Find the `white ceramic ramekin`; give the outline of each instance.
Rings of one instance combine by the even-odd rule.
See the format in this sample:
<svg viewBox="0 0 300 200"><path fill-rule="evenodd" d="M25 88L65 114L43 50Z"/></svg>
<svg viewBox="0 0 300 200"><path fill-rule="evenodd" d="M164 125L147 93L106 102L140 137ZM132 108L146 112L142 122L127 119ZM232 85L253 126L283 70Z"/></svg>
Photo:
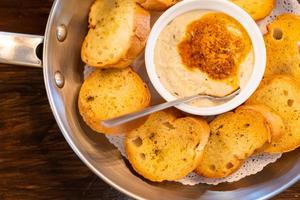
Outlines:
<svg viewBox="0 0 300 200"><path fill-rule="evenodd" d="M243 103L254 93L262 79L265 70L266 60L266 51L263 36L254 20L241 8L227 0L184 0L169 9L157 20L152 29L146 46L145 57L147 72L153 85L160 95L167 101L178 99L170 93L162 84L157 75L154 62L154 51L157 39L164 28L167 25L175 18L187 12L195 10L210 10L224 13L234 18L241 23L248 33L251 39L255 57L254 68L251 77L246 86L242 89L241 93L231 100L221 105L210 107L197 107L186 104L182 104L175 107L185 112L196 115L207 116L220 114L234 109Z"/></svg>

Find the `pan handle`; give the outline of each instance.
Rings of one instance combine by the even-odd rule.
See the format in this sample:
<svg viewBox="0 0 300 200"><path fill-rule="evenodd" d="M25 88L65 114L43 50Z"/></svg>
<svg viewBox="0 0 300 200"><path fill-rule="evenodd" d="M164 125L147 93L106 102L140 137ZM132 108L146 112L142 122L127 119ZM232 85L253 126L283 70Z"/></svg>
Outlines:
<svg viewBox="0 0 300 200"><path fill-rule="evenodd" d="M0 32L0 63L28 66L35 67L42 67L42 53L44 37L42 36L34 35L20 34L4 32Z"/></svg>

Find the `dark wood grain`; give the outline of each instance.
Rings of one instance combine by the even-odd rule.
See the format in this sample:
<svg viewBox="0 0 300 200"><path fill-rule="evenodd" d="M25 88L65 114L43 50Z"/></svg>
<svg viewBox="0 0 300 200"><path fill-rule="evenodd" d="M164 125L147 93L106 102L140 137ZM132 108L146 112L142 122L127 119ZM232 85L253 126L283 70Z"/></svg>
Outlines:
<svg viewBox="0 0 300 200"><path fill-rule="evenodd" d="M43 78L41 69L37 69L4 65L0 65L0 199L6 200L29 199L127 199L129 198L109 186L91 172L76 156L65 141L57 126L50 109L44 87ZM5 31L38 34L43 34L47 19L53 0L0 0L0 30ZM273 199L279 200L288 199L300 199L300 183L299 183Z"/></svg>

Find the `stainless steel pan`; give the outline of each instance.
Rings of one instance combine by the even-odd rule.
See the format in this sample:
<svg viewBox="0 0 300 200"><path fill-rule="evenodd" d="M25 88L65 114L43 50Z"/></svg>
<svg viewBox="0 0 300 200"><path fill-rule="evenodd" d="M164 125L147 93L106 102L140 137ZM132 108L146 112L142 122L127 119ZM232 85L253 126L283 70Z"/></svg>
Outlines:
<svg viewBox="0 0 300 200"><path fill-rule="evenodd" d="M68 143L81 160L95 173L101 178L117 189L132 197L139 199L165 199L169 200L184 199L220 199L224 200L241 199L267 199L279 193L287 188L300 179L300 150L286 154L277 162L267 167L261 172L255 175L242 179L241 181L229 184L223 184L216 186L201 185L193 186L186 186L176 183L171 182L158 184L149 182L136 175L122 158L119 153L106 139L103 135L93 133L83 122L78 114L77 105L77 97L80 86L83 80L83 68L84 64L81 62L80 55L81 44L87 31L87 20L89 8L94 0L56 0L52 9L44 36L21 35L0 32L0 62L25 65L38 67L42 67L44 72L44 79L50 104L57 122ZM43 62L38 58L37 52L43 42Z"/></svg>

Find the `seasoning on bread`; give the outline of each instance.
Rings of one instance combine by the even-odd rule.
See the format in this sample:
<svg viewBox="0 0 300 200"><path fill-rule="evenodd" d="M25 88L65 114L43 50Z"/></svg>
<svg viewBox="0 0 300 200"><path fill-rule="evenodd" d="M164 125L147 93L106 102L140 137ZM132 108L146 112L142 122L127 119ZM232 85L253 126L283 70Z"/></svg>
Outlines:
<svg viewBox="0 0 300 200"><path fill-rule="evenodd" d="M270 128L271 134L271 136L269 140L270 142L279 140L284 133L285 129L285 127L282 118L271 109L268 107L262 104L250 105L251 104L247 105L244 105L239 107L238 109L241 110L252 110L258 112L263 115L266 121Z"/></svg>
<svg viewBox="0 0 300 200"><path fill-rule="evenodd" d="M123 68L129 66L138 55L144 48L148 36L150 32L150 13L144 9L133 0L96 0L91 9L89 16L89 31L83 43L81 55L83 61L90 66L102 68Z"/></svg>
<svg viewBox="0 0 300 200"><path fill-rule="evenodd" d="M234 112L229 112L219 116L210 123L211 135L203 153L203 158L199 165L195 171L199 175L211 178L223 178L235 172L242 164L245 160L267 143L270 135L270 131L265 119L263 116L255 111L248 109L250 110L237 110Z"/></svg>
<svg viewBox="0 0 300 200"><path fill-rule="evenodd" d="M163 11L170 7L171 6L177 3L180 0L137 0L138 3L143 7L148 10L157 11Z"/></svg>
<svg viewBox="0 0 300 200"><path fill-rule="evenodd" d="M267 63L265 75L284 74L290 75L300 79L300 17L293 14L284 14L279 16L271 23L267 26L268 32L264 37L266 46L267 54Z"/></svg>
<svg viewBox="0 0 300 200"><path fill-rule="evenodd" d="M265 104L278 114L283 120L285 126L285 130L283 134L279 139L280 140L273 141L267 149L265 149L265 152L272 153L282 153L292 151L300 146L300 95L300 83L296 80L290 76L284 75L279 75L266 78L258 89L250 98L247 102L247 104Z"/></svg>
<svg viewBox="0 0 300 200"><path fill-rule="evenodd" d="M161 111L151 115L149 117L145 124L127 134L125 142L126 150L129 160L136 172L148 179L152 181L159 182L166 180L170 181L179 179L184 177L195 169L201 160L203 150L209 138L209 127L206 121L198 118L188 117L180 117L171 110L167 110L165 111Z"/></svg>
<svg viewBox="0 0 300 200"><path fill-rule="evenodd" d="M148 88L138 75L130 68L126 68L124 69L115 69L95 70L84 82L80 90L78 104L80 113L87 124L94 130L98 132L107 134L116 133L121 133L131 129L131 126L117 127L108 129L100 124L102 120L108 119L140 110L148 106L150 102L150 94Z"/></svg>
<svg viewBox="0 0 300 200"><path fill-rule="evenodd" d="M242 8L255 20L259 20L264 18L270 14L274 7L276 2L276 0L231 0L232 2L236 4Z"/></svg>

